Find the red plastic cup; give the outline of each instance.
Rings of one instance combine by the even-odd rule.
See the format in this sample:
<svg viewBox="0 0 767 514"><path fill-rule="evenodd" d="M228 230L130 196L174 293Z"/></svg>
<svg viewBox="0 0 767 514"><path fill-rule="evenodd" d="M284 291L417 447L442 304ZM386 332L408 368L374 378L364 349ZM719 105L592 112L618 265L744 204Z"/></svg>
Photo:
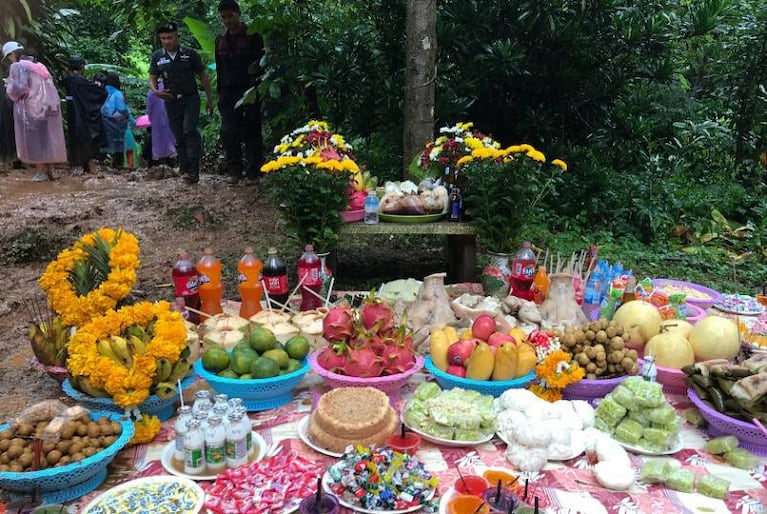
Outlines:
<svg viewBox="0 0 767 514"><path fill-rule="evenodd" d="M489 486L488 482L483 477L476 475L464 475L463 478L459 478L454 482L454 487L459 494L470 495L482 498L485 491Z"/></svg>
<svg viewBox="0 0 767 514"><path fill-rule="evenodd" d="M414 456L421 443L421 437L414 433L410 432L406 434L404 438L399 434L392 435L388 440L388 445L394 450L401 453L406 453L412 456Z"/></svg>

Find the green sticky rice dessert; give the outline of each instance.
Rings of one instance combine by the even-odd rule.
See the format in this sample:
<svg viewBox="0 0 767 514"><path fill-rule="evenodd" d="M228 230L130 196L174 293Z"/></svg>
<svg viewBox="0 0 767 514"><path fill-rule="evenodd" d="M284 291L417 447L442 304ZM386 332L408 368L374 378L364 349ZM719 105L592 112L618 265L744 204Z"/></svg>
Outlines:
<svg viewBox="0 0 767 514"><path fill-rule="evenodd" d="M730 464L741 469L751 469L757 466L759 462L759 458L747 450L741 448L737 448L730 451L725 454L725 460Z"/></svg>
<svg viewBox="0 0 767 514"><path fill-rule="evenodd" d="M600 402L595 412L596 417L605 421L609 426L614 427L620 422L627 412L626 408L621 405L612 399L611 395L609 395Z"/></svg>
<svg viewBox="0 0 767 514"><path fill-rule="evenodd" d="M665 402L665 398L662 391L662 385L656 382L649 382L645 381L640 377L632 377L624 381L624 384L626 381L639 382L634 391L635 404L640 407L650 408L663 406Z"/></svg>
<svg viewBox="0 0 767 514"><path fill-rule="evenodd" d="M484 434L478 430L458 428L456 428L454 434L454 439L458 441L476 441L482 439L484 436Z"/></svg>
<svg viewBox="0 0 767 514"><path fill-rule="evenodd" d="M732 435L717 437L708 441L704 446L704 450L710 454L715 455L720 455L725 454L737 448L739 444L738 439Z"/></svg>
<svg viewBox="0 0 767 514"><path fill-rule="evenodd" d="M646 416L643 410L630 410L628 414L629 418L634 420L641 424L642 426L646 426L650 425L650 421Z"/></svg>
<svg viewBox="0 0 767 514"><path fill-rule="evenodd" d="M669 449L667 444L658 444L643 437L635 444L647 451L655 453L660 453L664 452Z"/></svg>
<svg viewBox="0 0 767 514"><path fill-rule="evenodd" d="M666 477L670 470L670 467L667 461L663 460L654 460L645 462L640 473L640 480L649 484L661 483L665 482Z"/></svg>
<svg viewBox="0 0 767 514"><path fill-rule="evenodd" d="M698 479L697 490L699 493L709 497L720 499L724 499L729 491L730 482L722 478L709 474L707 474Z"/></svg>
<svg viewBox="0 0 767 514"><path fill-rule="evenodd" d="M649 428L645 428L642 437L654 445L665 449L669 444L671 439L675 434L666 430L658 428L651 427Z"/></svg>
<svg viewBox="0 0 767 514"><path fill-rule="evenodd" d="M422 382L416 389L413 394L415 399L423 401L438 395L442 391L439 385L433 382Z"/></svg>
<svg viewBox="0 0 767 514"><path fill-rule="evenodd" d="M645 410L644 413L648 420L655 424L664 425L673 422L676 418L676 413L673 407L666 403L661 406Z"/></svg>
<svg viewBox="0 0 767 514"><path fill-rule="evenodd" d="M701 427L705 424L705 420L696 407L692 407L685 409L682 413L683 418L690 424L696 427Z"/></svg>
<svg viewBox="0 0 767 514"><path fill-rule="evenodd" d="M677 491L689 493L693 491L695 482L695 475L693 472L683 469L671 469L668 474L665 481L666 486Z"/></svg>
<svg viewBox="0 0 767 514"><path fill-rule="evenodd" d="M631 407L634 402L634 396L633 392L629 389L620 385L610 393L610 394L613 399L622 406L626 408L628 411Z"/></svg>
<svg viewBox="0 0 767 514"><path fill-rule="evenodd" d="M636 421L626 417L615 429L614 434L615 438L626 443L635 444L642 438L644 428Z"/></svg>
<svg viewBox="0 0 767 514"><path fill-rule="evenodd" d="M607 424L602 418L596 417L594 421L594 428L602 432L609 434L613 434L614 427Z"/></svg>

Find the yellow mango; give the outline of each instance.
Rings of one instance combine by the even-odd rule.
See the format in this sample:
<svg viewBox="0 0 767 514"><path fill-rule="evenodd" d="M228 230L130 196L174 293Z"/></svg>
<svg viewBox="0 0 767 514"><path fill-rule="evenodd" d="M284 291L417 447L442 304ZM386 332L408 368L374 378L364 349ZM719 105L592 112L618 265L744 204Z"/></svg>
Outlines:
<svg viewBox="0 0 767 514"><path fill-rule="evenodd" d="M430 337L430 354L433 362L436 368L442 371L446 370L448 366L448 361L447 354L450 343L444 331L439 329L433 331Z"/></svg>
<svg viewBox="0 0 767 514"><path fill-rule="evenodd" d="M517 347L510 343L503 343L497 348L495 356L495 364L492 376L492 380L497 381L511 380L517 377L518 357Z"/></svg>
<svg viewBox="0 0 767 514"><path fill-rule="evenodd" d="M495 357L489 345L484 342L479 342L472 352L466 371L466 378L475 380L484 381L489 380L492 376L495 363Z"/></svg>
<svg viewBox="0 0 767 514"><path fill-rule="evenodd" d="M527 338L525 331L518 327L515 327L510 329L508 334L515 338L516 342L520 344L525 342Z"/></svg>
<svg viewBox="0 0 767 514"><path fill-rule="evenodd" d="M526 343L524 344L518 345L517 350L518 365L515 378L521 377L533 370L537 363L537 356L535 350L532 345Z"/></svg>
<svg viewBox="0 0 767 514"><path fill-rule="evenodd" d="M442 330L446 336L449 343L451 344L459 340L459 335L455 327L447 325Z"/></svg>
<svg viewBox="0 0 767 514"><path fill-rule="evenodd" d="M462 331L460 335L460 339L463 340L469 340L473 338L472 331L471 333L471 328L467 328Z"/></svg>

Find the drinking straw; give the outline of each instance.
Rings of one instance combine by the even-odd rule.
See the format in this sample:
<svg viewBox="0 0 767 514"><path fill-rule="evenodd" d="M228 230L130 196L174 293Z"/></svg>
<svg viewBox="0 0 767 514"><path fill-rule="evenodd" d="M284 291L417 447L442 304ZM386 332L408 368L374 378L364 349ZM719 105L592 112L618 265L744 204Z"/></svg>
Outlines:
<svg viewBox="0 0 767 514"><path fill-rule="evenodd" d="M539 512L539 498L536 496L535 495L534 502L534 510L535 514L538 514Z"/></svg>
<svg viewBox="0 0 767 514"><path fill-rule="evenodd" d="M180 378L178 380L178 391L180 399L180 404L182 408L184 405L184 401L182 389L182 382Z"/></svg>
<svg viewBox="0 0 767 514"><path fill-rule="evenodd" d="M404 423L401 423L401 438L404 440L406 436L406 428Z"/></svg>
<svg viewBox="0 0 767 514"><path fill-rule="evenodd" d="M495 502L496 506L500 502L501 496L501 491L502 481L500 478L497 482L497 488L495 498Z"/></svg>
<svg viewBox="0 0 767 514"><path fill-rule="evenodd" d="M462 474L459 466L456 466L456 468L462 483L463 483L464 487L468 489L468 487Z"/></svg>
<svg viewBox="0 0 767 514"><path fill-rule="evenodd" d="M524 494L525 501L527 501L528 497L528 489L529 479L526 479L525 481Z"/></svg>
<svg viewBox="0 0 767 514"><path fill-rule="evenodd" d="M764 426L758 418L753 418L753 422L760 430L766 437L767 435L767 427Z"/></svg>
<svg viewBox="0 0 767 514"><path fill-rule="evenodd" d="M325 298L318 293L312 289L308 287L303 288L308 292L310 293L317 298L325 302Z"/></svg>
<svg viewBox="0 0 767 514"><path fill-rule="evenodd" d="M482 508L487 504L483 501L477 508L474 512L474 514L475 514L479 513Z"/></svg>
<svg viewBox="0 0 767 514"><path fill-rule="evenodd" d="M270 323L274 324L273 313L271 305L271 303L268 291L266 285L263 280L260 281L266 300L267 308L270 320Z"/></svg>
<svg viewBox="0 0 767 514"><path fill-rule="evenodd" d="M331 294L332 294L333 286L334 286L335 276L332 276L330 282L328 289L327 296L325 300L324 306L327 308L329 306Z"/></svg>
<svg viewBox="0 0 767 514"><path fill-rule="evenodd" d="M516 502L513 501L509 502L509 506L507 514L512 514L514 513L515 503Z"/></svg>
<svg viewBox="0 0 767 514"><path fill-rule="evenodd" d="M292 291L288 297L288 300L285 302L288 303L290 299L291 298L292 298L301 287L308 274L304 274L299 281L297 285L293 291ZM283 304L283 312L286 306L284 305Z"/></svg>

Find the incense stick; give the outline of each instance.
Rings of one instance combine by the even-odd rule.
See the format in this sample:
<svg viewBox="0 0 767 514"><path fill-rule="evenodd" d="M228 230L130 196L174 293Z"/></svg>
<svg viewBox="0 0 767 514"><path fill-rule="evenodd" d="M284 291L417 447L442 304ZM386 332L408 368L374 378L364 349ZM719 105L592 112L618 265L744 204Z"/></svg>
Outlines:
<svg viewBox="0 0 767 514"><path fill-rule="evenodd" d="M299 281L296 287L295 288L288 297L288 300L285 302L288 303L290 299L291 298L292 298L301 287L303 283L306 279L308 275L309 274L304 274ZM284 311L286 307L284 304L282 310Z"/></svg>

